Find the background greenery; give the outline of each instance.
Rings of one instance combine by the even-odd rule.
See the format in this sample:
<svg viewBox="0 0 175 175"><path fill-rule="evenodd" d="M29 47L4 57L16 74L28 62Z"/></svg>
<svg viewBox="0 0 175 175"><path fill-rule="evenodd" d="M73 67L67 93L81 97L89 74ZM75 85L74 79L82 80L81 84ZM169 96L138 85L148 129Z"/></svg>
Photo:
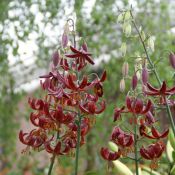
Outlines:
<svg viewBox="0 0 175 175"><path fill-rule="evenodd" d="M108 58L108 61L103 61L94 68L98 73L102 73L102 69L106 69L109 74L104 86L105 91L104 93L107 100L107 108L105 112L97 118L96 124L87 138L87 143L82 149L81 154L80 167L82 174L106 174L106 162L101 159L99 152L101 146L106 145L110 135L112 128L115 124L113 122L113 107L122 104L125 93L120 93L119 88L119 83L122 77L121 68L124 60L128 60L130 67L130 76L134 71L132 64L135 61L133 57L137 54L142 54L143 50L135 36L135 32L132 28L132 36L128 38L124 36L121 25L117 23L117 17L119 13L119 9L130 7L132 1L122 0L96 0L89 15L85 4L90 7L93 1L79 0L65 0L61 1L57 0L1 0L0 3L0 94L0 173L15 175L25 174L28 170L38 175L46 172L48 167L37 168L37 158L32 158L33 155L27 156L17 154L16 149L17 136L20 126L21 119L28 118L28 107L26 106L23 112L19 105L21 101L27 101L27 92L14 90L20 85L26 83L39 76L40 70L47 69L51 54L60 42L60 36L63 28L64 22L71 16L77 19L76 26L78 35L85 38L88 44L90 50L93 54L95 59L102 58ZM156 0L137 0L133 1L134 13L138 24L142 25L146 34L155 36L155 51L151 56L154 62L159 64L158 68L161 75L162 79L167 79L172 83L173 72L172 68L168 65L168 54L166 50L175 51L175 35L172 31L173 25L175 25L174 20L175 9L172 1ZM37 49L33 54L37 58L31 68L24 65L25 61L20 59L21 57L19 51L20 47L19 42L23 41L25 45L34 31L36 35L35 42ZM73 158L64 158L59 160L62 168L57 174L67 173L72 170ZM164 154L164 158L167 163L161 166L159 170L161 174L167 174L169 170L169 160ZM120 49L122 42L127 42L127 52L125 58L121 57L121 53ZM36 14L43 14L42 22L42 26L36 22ZM48 36L44 29L49 26L54 32L52 36ZM42 94L41 90L36 90L31 96L38 96ZM127 165L133 169L131 162L123 160ZM125 90L129 90L130 82L126 82L127 86ZM32 10L34 5L38 8L34 13ZM16 60L12 66L10 63L10 59ZM13 25L13 32L8 27ZM30 71L24 72L25 69ZM111 174L116 174L112 171ZM34 153L39 155L41 153Z"/></svg>

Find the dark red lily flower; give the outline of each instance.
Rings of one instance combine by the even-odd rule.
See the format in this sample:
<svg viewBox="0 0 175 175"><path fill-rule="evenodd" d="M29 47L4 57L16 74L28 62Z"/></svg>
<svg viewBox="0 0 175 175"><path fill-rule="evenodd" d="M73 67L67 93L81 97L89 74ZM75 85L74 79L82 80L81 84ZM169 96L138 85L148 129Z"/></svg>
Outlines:
<svg viewBox="0 0 175 175"><path fill-rule="evenodd" d="M23 131L20 131L19 134L19 140L24 144L30 146L34 148L37 148L44 144L46 142L47 138L46 134L44 130L39 129L37 130L35 129L33 130L29 133L23 133Z"/></svg>
<svg viewBox="0 0 175 175"><path fill-rule="evenodd" d="M69 145L65 145L65 147L62 151L62 147L61 149L62 145L60 141L56 144L56 146L55 147L51 146L49 142L45 144L45 148L47 152L53 154L58 155L62 155L68 153L68 151L71 149L67 146Z"/></svg>
<svg viewBox="0 0 175 175"><path fill-rule="evenodd" d="M131 98L127 96L126 99L126 104L128 109L128 113L129 112L136 114L146 114L151 108L152 104L150 100L149 99L146 105L146 107L144 104L142 100L137 98L138 99Z"/></svg>
<svg viewBox="0 0 175 175"><path fill-rule="evenodd" d="M104 71L100 80L96 83L94 82L91 83L94 84L92 83L96 84L94 86L94 90L95 94L99 97L102 97L103 95L103 90L102 81L103 83L106 79L106 75L107 77L106 72L107 71Z"/></svg>
<svg viewBox="0 0 175 175"><path fill-rule="evenodd" d="M94 101L90 101L84 104L80 104L79 106L80 110L84 113L91 114L98 114L102 113L105 109L105 105L106 107L105 102L106 101L101 101L100 106L101 107L99 110L95 102Z"/></svg>
<svg viewBox="0 0 175 175"><path fill-rule="evenodd" d="M90 64L94 64L94 63L91 57L90 58L91 54L87 52L83 49L82 50L78 50L75 48L71 46L70 47L70 48L73 53L74 54L65 54L66 57L71 58L79 58L81 62L81 58L83 62L84 60L88 61Z"/></svg>
<svg viewBox="0 0 175 175"><path fill-rule="evenodd" d="M119 119L121 118L121 113L124 112L125 106L121 107L123 108L115 108L114 113L114 122Z"/></svg>
<svg viewBox="0 0 175 175"><path fill-rule="evenodd" d="M87 86L88 81L87 76L84 76L82 80L79 85L74 80L74 78L77 78L72 75L70 73L65 79L65 83L67 87L68 88L75 91L80 91L84 90L85 86Z"/></svg>
<svg viewBox="0 0 175 175"><path fill-rule="evenodd" d="M68 94L66 93L62 87L57 87L59 88L53 88L55 89L48 88L48 93L49 91L48 95L52 95L57 98L60 99L63 97L66 98L70 98Z"/></svg>
<svg viewBox="0 0 175 175"><path fill-rule="evenodd" d="M58 109L58 110L53 112L51 115L54 120L55 118L55 121L59 122L61 124L66 124L66 125L73 121L75 117L76 114L75 113L71 113L69 112L65 114L62 112L64 111L62 111Z"/></svg>
<svg viewBox="0 0 175 175"><path fill-rule="evenodd" d="M52 120L49 118L43 116L38 113L39 114L31 113L30 118L31 121L33 125L39 127L43 129L51 129L55 130L56 129L56 125L53 120Z"/></svg>
<svg viewBox="0 0 175 175"><path fill-rule="evenodd" d="M110 149L106 148L103 148L102 146L101 151L102 152L100 152L102 157L106 160L111 161L118 160L116 159L120 158L121 153L119 152L121 151L117 152L112 152L108 150Z"/></svg>
<svg viewBox="0 0 175 175"><path fill-rule="evenodd" d="M175 87L171 88L172 89L167 89L167 86L165 81L164 80L160 89L154 88L151 84L147 83L147 90L145 90L145 94L147 95L154 96L164 96L162 97L169 95L174 95L175 93Z"/></svg>
<svg viewBox="0 0 175 175"><path fill-rule="evenodd" d="M152 169L156 169L158 166L158 162L157 162L158 160L161 156L165 149L165 145L162 141L158 141L160 142L155 142L157 143L153 144L150 145L146 148L142 146L141 150L140 148L140 153L142 157L148 160L152 160L150 167Z"/></svg>
<svg viewBox="0 0 175 175"><path fill-rule="evenodd" d="M133 145L134 141L134 136L135 135L126 133L118 127L115 127L113 131L111 136L111 140L119 146L124 147L131 147Z"/></svg>
<svg viewBox="0 0 175 175"><path fill-rule="evenodd" d="M81 127L80 125L81 131L81 136L84 136L89 132L90 128L90 122L89 118L83 118L81 122ZM72 122L72 123L69 124L69 128L73 131L77 131L76 132L78 131L78 127L77 124L76 124Z"/></svg>
<svg viewBox="0 0 175 175"><path fill-rule="evenodd" d="M103 88L101 84L102 83L97 83L99 84L95 84L94 89L94 93L97 94L98 97L102 97L103 95Z"/></svg>
<svg viewBox="0 0 175 175"><path fill-rule="evenodd" d="M62 76L61 75L58 71L54 70L55 71L52 71L47 74L40 76L38 77L41 78L54 78L60 80L62 82L64 82L64 77Z"/></svg>
<svg viewBox="0 0 175 175"><path fill-rule="evenodd" d="M161 133L157 130L156 129L156 128L152 126L151 130L151 134L153 135L149 135L147 132L147 127L145 125L141 125L139 130L140 130L141 137L142 136L144 136L151 139L158 139L167 137L168 133L169 133L169 129L166 130L162 133Z"/></svg>
<svg viewBox="0 0 175 175"><path fill-rule="evenodd" d="M63 69L63 70L67 71L71 69L68 63L67 59L63 58L61 58L60 61L60 65Z"/></svg>
<svg viewBox="0 0 175 175"><path fill-rule="evenodd" d="M165 144L163 142L159 141L160 142L157 142L154 144L149 145L147 148L145 148L142 146L141 150L140 148L140 153L143 158L150 160L152 160L160 157L165 149Z"/></svg>
<svg viewBox="0 0 175 175"><path fill-rule="evenodd" d="M86 88L87 90L92 88L93 87L97 84L100 84L106 80L107 74L105 70L102 74L101 78L100 78L96 75L97 76L92 82L88 83L88 86Z"/></svg>
<svg viewBox="0 0 175 175"><path fill-rule="evenodd" d="M40 80L40 84L43 90L47 90L49 87L51 83L51 79L49 78L45 78L45 80L44 81Z"/></svg>
<svg viewBox="0 0 175 175"><path fill-rule="evenodd" d="M34 99L29 98L28 101L29 104L32 109L37 110L43 110L45 102L44 104L44 101L41 99L36 99L32 98Z"/></svg>

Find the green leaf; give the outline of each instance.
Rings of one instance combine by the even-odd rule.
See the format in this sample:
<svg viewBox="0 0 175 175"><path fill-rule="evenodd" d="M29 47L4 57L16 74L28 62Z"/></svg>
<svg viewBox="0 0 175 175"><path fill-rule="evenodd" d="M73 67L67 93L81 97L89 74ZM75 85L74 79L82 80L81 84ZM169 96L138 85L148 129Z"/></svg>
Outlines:
<svg viewBox="0 0 175 175"><path fill-rule="evenodd" d="M114 171L119 174L122 175L133 175L133 174L129 168L124 164L118 160L114 160L116 161L113 161L114 165Z"/></svg>

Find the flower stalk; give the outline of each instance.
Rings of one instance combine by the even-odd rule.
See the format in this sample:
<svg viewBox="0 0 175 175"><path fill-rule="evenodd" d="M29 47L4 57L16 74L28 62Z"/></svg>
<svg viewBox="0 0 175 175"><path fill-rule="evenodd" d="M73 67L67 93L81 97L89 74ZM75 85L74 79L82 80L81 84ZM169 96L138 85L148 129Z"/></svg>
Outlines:
<svg viewBox="0 0 175 175"><path fill-rule="evenodd" d="M77 139L76 154L75 161L75 175L79 174L78 173L78 169L79 155L80 142L81 132L81 116L78 112L78 120L77 124L78 128Z"/></svg>
<svg viewBox="0 0 175 175"><path fill-rule="evenodd" d="M50 167L49 168L48 175L52 175L51 174L55 160L56 155L54 154L52 158L51 159Z"/></svg>
<svg viewBox="0 0 175 175"><path fill-rule="evenodd" d="M148 61L155 76L160 86L162 85L162 82L158 73L150 57L149 58L148 50L147 52L146 46L143 39L141 34L136 23L134 19L134 17L131 10L130 9L130 13L132 18L132 22L139 36L140 41L143 47L144 51L146 55L146 57ZM168 118L171 125L172 131L173 129L174 137L175 135L175 125L172 115L169 104L167 103L167 99L165 96L166 106L167 111L168 115Z"/></svg>
<svg viewBox="0 0 175 175"><path fill-rule="evenodd" d="M138 154L137 141L138 141L137 138L137 124L135 121L134 128L134 145L135 159L135 163L136 175L139 175L139 167ZM134 116L136 122L137 119L137 118L138 117Z"/></svg>

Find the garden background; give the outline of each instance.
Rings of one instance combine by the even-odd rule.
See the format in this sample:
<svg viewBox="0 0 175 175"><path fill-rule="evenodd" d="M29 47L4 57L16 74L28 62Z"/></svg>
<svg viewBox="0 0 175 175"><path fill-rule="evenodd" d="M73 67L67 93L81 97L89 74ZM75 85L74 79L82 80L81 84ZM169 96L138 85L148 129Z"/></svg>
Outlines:
<svg viewBox="0 0 175 175"><path fill-rule="evenodd" d="M102 146L107 144L113 125L113 110L116 105L120 105L124 101L124 97L130 85L129 81L126 82L126 90L122 93L120 92L119 85L122 75L121 68L125 59L130 65L130 73L134 69L132 64L135 60L134 56L142 54L143 49L134 35L128 38L124 35L121 25L117 23L117 18L119 14L119 9L128 8L132 5L137 23L143 26L146 33L154 37L155 41L155 52L151 53L151 57L155 64L159 64L158 69L161 75L162 79L168 79L170 84L174 84L174 73L169 63L167 50L175 51L175 0L74 0L0 0L0 175L43 175L48 171L49 159L48 155L44 153L31 152L31 155L24 155L20 153L24 147L18 140L18 133L21 127L27 129L31 128L28 123L30 110L27 101L28 97L41 97L42 93L39 88L39 76L48 71L48 65L51 60L51 56L55 48L60 44L60 40L64 25L67 19L71 17L76 20L76 30L78 35L86 39L89 49L93 54L95 61L95 66L92 68L101 75L103 69L107 69L107 80L104 84L104 93L107 103L107 107L104 113L97 117L96 123L92 130L87 137L86 144L81 148L80 159L80 174L102 175L106 174L107 166L106 162L102 159L99 153ZM73 158L60 158L54 170L55 175L70 174L73 170ZM164 163L158 170L161 175L166 175L168 171L170 161L166 152L163 156ZM163 127L169 126L164 112L160 112L160 119ZM122 42L126 42L127 46L127 51L125 57L122 56L121 49ZM135 166L129 161L124 160L125 164L131 169ZM110 174L116 174L115 170ZM154 77L151 78L154 83ZM92 70L86 70L91 72Z"/></svg>

